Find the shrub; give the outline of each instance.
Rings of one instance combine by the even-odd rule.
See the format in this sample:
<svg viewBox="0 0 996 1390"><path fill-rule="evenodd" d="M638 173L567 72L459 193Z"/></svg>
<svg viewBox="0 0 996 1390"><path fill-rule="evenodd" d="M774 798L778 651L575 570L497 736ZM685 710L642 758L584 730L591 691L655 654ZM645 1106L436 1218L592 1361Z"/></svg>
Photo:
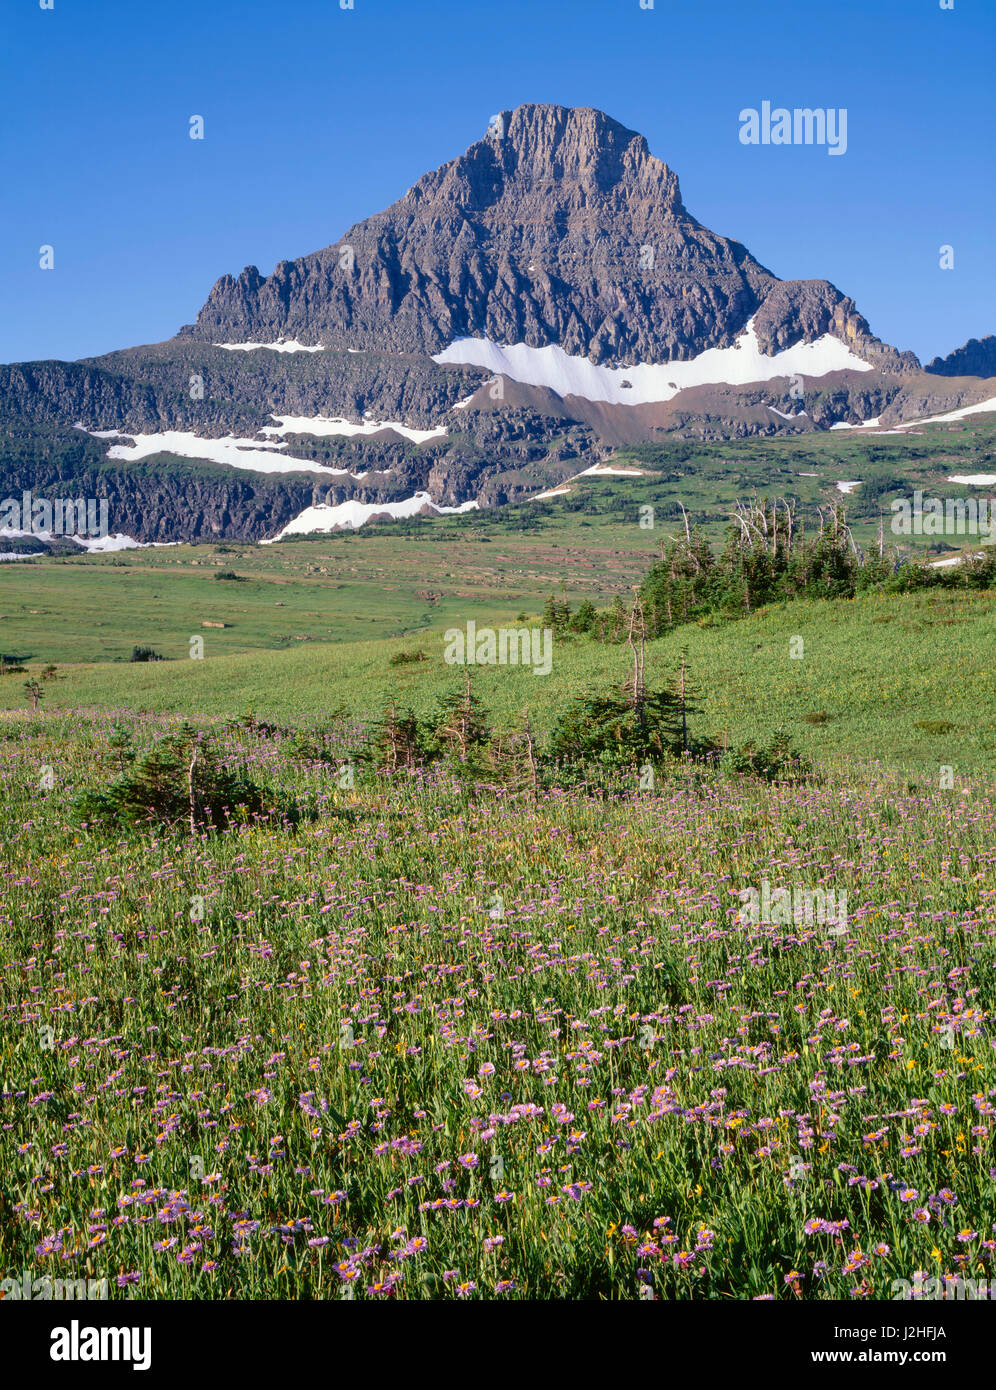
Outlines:
<svg viewBox="0 0 996 1390"><path fill-rule="evenodd" d="M613 766L633 766L680 753L682 747L679 697L667 691L644 691L636 702L631 691L621 689L603 694L587 693L573 700L559 717L552 731L549 748L550 757L559 765L594 764Z"/></svg>
<svg viewBox="0 0 996 1390"><path fill-rule="evenodd" d="M279 817L294 826L302 819L296 802L282 793L273 792L251 780L242 770L223 767L209 740L187 725L179 733L163 737L150 751L128 762L131 750L118 749L124 770L109 786L87 789L74 798L73 813L80 822L108 827L149 826L178 827L185 824L192 830L218 830L256 818Z"/></svg>
<svg viewBox="0 0 996 1390"><path fill-rule="evenodd" d="M770 739L766 746L759 746L752 741L726 749L720 760L720 770L727 775L751 775L767 782L776 782L796 779L807 775L812 771L811 764L794 749L787 735L782 731L777 731Z"/></svg>
<svg viewBox="0 0 996 1390"><path fill-rule="evenodd" d="M488 713L473 691L470 676L466 674L463 691L457 691L439 698L435 712L433 737L436 751L450 756L452 762L477 772L488 765L487 748L493 735L488 722Z"/></svg>
<svg viewBox="0 0 996 1390"><path fill-rule="evenodd" d="M948 721L942 720L925 719L916 721L913 726L933 735L942 735L950 732L956 728L956 725Z"/></svg>
<svg viewBox="0 0 996 1390"><path fill-rule="evenodd" d="M134 646L129 661L134 663L137 662L154 662L166 660L163 656L150 647L146 646Z"/></svg>
<svg viewBox="0 0 996 1390"><path fill-rule="evenodd" d="M372 727L366 742L358 755L358 760L371 765L379 771L413 770L429 761L433 752L431 731L415 717L410 709L400 715L393 703Z"/></svg>

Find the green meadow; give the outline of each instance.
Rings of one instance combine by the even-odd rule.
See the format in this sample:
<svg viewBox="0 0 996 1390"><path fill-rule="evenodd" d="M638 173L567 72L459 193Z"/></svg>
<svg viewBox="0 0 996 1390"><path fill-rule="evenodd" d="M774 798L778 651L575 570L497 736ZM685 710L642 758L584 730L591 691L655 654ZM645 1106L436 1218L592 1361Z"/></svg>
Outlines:
<svg viewBox="0 0 996 1390"><path fill-rule="evenodd" d="M695 720L700 731L735 741L763 737L779 726L811 757L868 760L932 777L941 763L969 773L996 770L996 606L991 595L932 591L925 594L775 605L740 621L708 627L692 625L646 645L646 678L651 686L672 683L685 650L700 709ZM43 710L124 709L215 719L251 711L260 719L315 728L337 710L362 719L378 715L390 702L426 716L439 696L459 686L463 669L445 664L442 625L406 638L300 644L286 650L228 654L219 634L203 629L204 656L151 663L57 664L56 677L43 683ZM479 666L473 671L475 689L499 726L509 727L527 706L539 728L548 728L557 712L580 690L616 685L627 677L632 659L625 644L604 644L581 637L557 638L549 676L534 675L529 667ZM12 674L0 679L0 707L18 719L28 717L22 677ZM449 616L454 624L492 619L488 611L470 605ZM426 661L391 667L392 655L423 651ZM495 612L492 620L513 623L515 614ZM792 639L802 637L802 656L794 657Z"/></svg>
<svg viewBox="0 0 996 1390"><path fill-rule="evenodd" d="M106 1280L111 1298L440 1300L895 1299L924 1279L989 1280L993 1272L996 955L996 605L992 592L949 590L777 603L736 621L691 623L645 646L646 685L672 687L683 658L692 690L692 732L736 745L783 730L813 767L792 781L769 781L675 758L647 783L472 786L445 762L414 773L365 764L344 780L366 726L390 704L428 719L466 670L443 660L448 626L538 624L549 593L606 606L629 597L651 564L673 496L652 476L584 480L565 502L262 547L205 545L0 567L0 650L25 657L27 672L0 676L0 937L0 1093L6 1141L0 1164L0 1271ZM186 720L280 812L196 823L193 762L168 764L159 791L183 813L114 825L80 810L173 736ZM574 695L620 685L633 666L629 646L578 635L556 638L549 676L516 666L476 666L472 684L494 730L510 729L528 707L541 758L552 723ZM723 529L721 485L737 492L763 446L750 444L713 481L697 482L714 536ZM823 440L782 444L793 468L830 446ZM802 890L823 905L794 916L783 896ZM783 905L757 914L742 905L774 889ZM166 660L129 662L132 646L153 646ZM655 530L639 527L641 505L655 506Z"/></svg>

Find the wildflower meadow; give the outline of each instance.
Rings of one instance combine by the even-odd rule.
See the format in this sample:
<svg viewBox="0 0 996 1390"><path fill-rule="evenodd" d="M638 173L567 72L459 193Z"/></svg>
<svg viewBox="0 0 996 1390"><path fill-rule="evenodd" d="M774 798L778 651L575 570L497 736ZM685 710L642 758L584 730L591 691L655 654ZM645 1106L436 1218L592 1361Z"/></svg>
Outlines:
<svg viewBox="0 0 996 1390"><path fill-rule="evenodd" d="M444 769L351 772L351 726L322 747L251 720L213 726L219 758L277 793L292 790L303 815L234 815L218 829L157 822L123 829L79 821L80 790L108 786L137 749L155 748L178 727L167 715L33 714L7 726L0 747L2 794L3 1267L42 1279L105 1280L110 1299L849 1300L900 1298L915 1278L989 1280L995 1243L992 1014L996 987L996 811L983 782L944 791L873 771L781 782L680 764L654 783L470 789ZM744 893L765 883L846 893L846 924L790 911L745 914Z"/></svg>

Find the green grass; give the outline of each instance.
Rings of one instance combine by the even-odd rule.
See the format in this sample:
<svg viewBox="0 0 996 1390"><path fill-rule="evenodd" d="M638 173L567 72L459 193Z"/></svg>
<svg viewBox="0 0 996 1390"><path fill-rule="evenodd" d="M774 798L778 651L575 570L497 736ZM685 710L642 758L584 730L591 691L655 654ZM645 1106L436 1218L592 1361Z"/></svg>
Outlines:
<svg viewBox="0 0 996 1390"><path fill-rule="evenodd" d="M990 594L933 591L913 595L780 604L747 619L713 627L690 626L647 645L646 674L651 685L671 681L686 647L691 678L701 691L700 731L735 741L766 736L777 726L784 726L804 753L875 761L934 777L943 763L963 772L996 768L996 607ZM219 718L251 708L258 717L285 723L317 724L340 706L359 719L379 713L389 699L427 715L439 695L457 686L461 669L444 664L441 630L406 639L299 645L288 651L226 655L220 633L204 630L205 657L150 664L105 664L59 667L59 679L43 683L45 709L131 709ZM630 672L628 648L575 638L556 641L551 675L535 677L528 667L475 667L474 685L498 724L509 726L527 704L539 729L546 728L575 692L620 682ZM26 709L22 676L0 679L0 709ZM430 660L392 668L393 653L423 648ZM485 622L489 612L467 603L451 620ZM790 657L790 638L803 638L803 657Z"/></svg>
<svg viewBox="0 0 996 1390"><path fill-rule="evenodd" d="M182 547L62 560L53 558L0 566L0 651L28 653L40 662L127 661L133 646L150 645L167 657L187 656L191 635L202 635L214 654L393 636L456 620L470 607L485 621L541 611L546 597L563 583L570 596L606 602L640 582L653 560L653 547L638 527L607 527L575 544L557 533L550 540L528 535L491 541L480 528L424 529L397 536L387 530L263 547ZM215 573L234 569L246 582L212 582ZM224 628L204 628L204 621L227 624Z"/></svg>
<svg viewBox="0 0 996 1390"><path fill-rule="evenodd" d="M529 501L479 514L365 526L361 531L264 545L186 546L0 565L0 652L29 653L35 661L69 663L127 660L133 646L151 645L168 657L186 656L191 635L205 635L214 654L396 636L462 621L469 607L480 623L540 612L546 596L561 587L575 605L586 596L602 606L629 592L652 565L664 537L684 529L680 502L693 523L718 542L736 500L753 494L793 497L812 526L820 506L842 502L835 481L863 479L863 487L844 502L856 540L873 549L884 513L886 544L908 543L889 531L889 501L921 487L930 496L960 496L966 489L945 482L949 473L991 471L996 426L981 418L959 425L929 428L923 435L852 439L846 432L719 444L648 445L621 451L616 463L647 469L643 477L583 477L570 483L570 494L543 502ZM962 548L962 538L910 538L910 551L954 552ZM212 583L213 573L233 569L248 581L241 584ZM647 507L653 508L653 529L640 525ZM204 621L226 623L224 628L203 629Z"/></svg>

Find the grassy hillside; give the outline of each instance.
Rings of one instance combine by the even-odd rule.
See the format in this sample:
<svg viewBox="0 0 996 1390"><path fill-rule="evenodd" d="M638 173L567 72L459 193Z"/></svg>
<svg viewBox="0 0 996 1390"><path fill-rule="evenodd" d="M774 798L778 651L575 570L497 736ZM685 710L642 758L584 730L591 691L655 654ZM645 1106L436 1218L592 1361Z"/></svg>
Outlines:
<svg viewBox="0 0 996 1390"><path fill-rule="evenodd" d="M784 726L801 749L816 757L873 759L933 777L942 763L964 772L996 769L996 607L991 596L934 591L925 594L778 605L741 621L705 628L694 625L647 645L647 682L670 682L686 647L691 677L702 693L698 729L734 740L767 735L775 726ZM127 708L205 717L228 716L251 708L258 717L284 723L319 724L339 706L361 718L379 712L389 699L427 714L440 694L457 686L461 668L444 664L442 631L438 629L403 640L299 645L288 651L228 655L210 630L205 630L205 657L150 664L105 664L59 667L59 678L44 683L44 709ZM576 638L556 640L551 675L536 677L528 667L474 667L475 687L498 724L510 724L527 704L539 728L549 727L554 715L579 690L619 682L629 673L628 648ZM0 708L25 711L24 676L0 679ZM393 653L423 649L428 659L415 665L391 667ZM452 621L483 620L487 610L469 604ZM803 657L790 657L790 638L803 637Z"/></svg>

